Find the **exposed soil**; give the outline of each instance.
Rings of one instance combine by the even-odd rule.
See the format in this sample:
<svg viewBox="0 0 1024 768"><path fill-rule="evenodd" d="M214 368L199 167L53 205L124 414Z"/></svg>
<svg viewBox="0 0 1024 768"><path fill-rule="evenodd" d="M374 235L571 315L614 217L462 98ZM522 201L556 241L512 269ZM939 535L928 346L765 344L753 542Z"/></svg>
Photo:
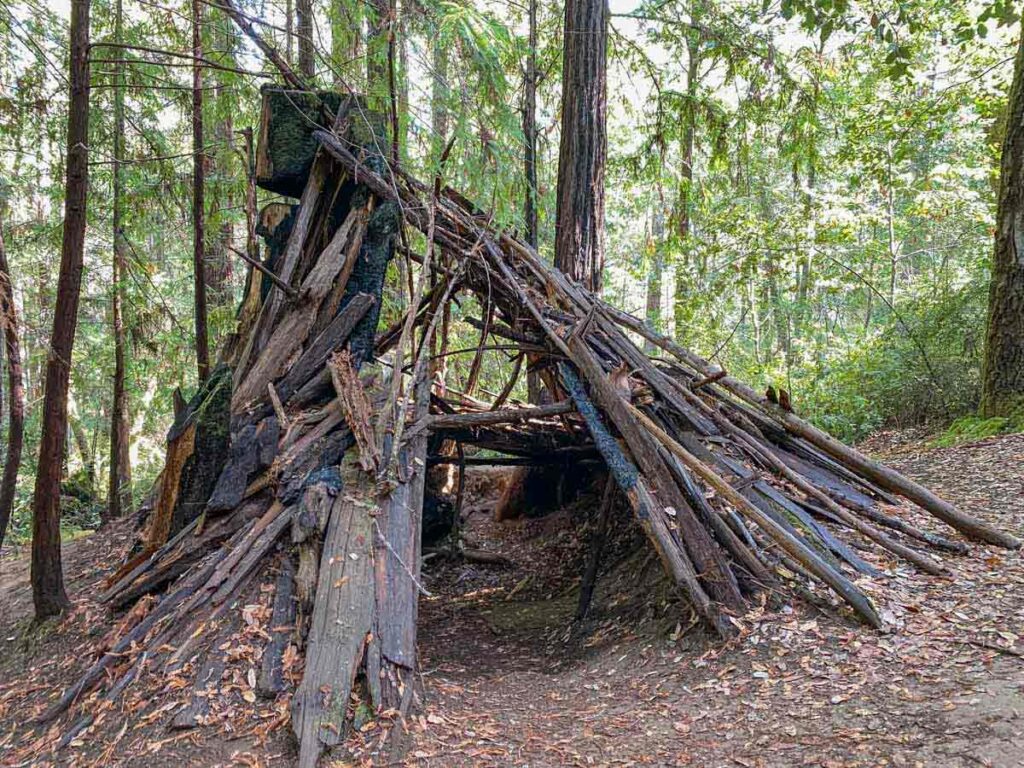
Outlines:
<svg viewBox="0 0 1024 768"><path fill-rule="evenodd" d="M886 579L859 582L876 598L892 630L881 634L866 629L828 601L787 603L776 595L738 622L740 636L724 645L705 638L686 607L675 600L630 526L622 526L608 548L591 615L583 623L573 622L591 521L600 500L592 495L542 519L495 524L488 510L497 493L494 478L481 473L469 489L467 536L475 547L510 558L506 566L433 557L428 561L421 612L422 707L408 724L412 737L406 764L430 766L688 765L703 766L1024 766L1024 556L976 545L969 557L947 558L956 579L929 578L869 551L863 555L886 570ZM116 706L85 702L101 714L56 760L76 765L289 765L294 758L286 721L288 698L252 701L248 670L258 663L274 574L255 580L243 601L245 617L229 640L232 657L203 728L173 732L166 725L190 694L185 675L145 675ZM129 539L127 524L66 546L66 573L75 609L58 624L31 630L27 551L0 558L0 765L41 764L53 761L48 750L79 712L38 733L28 722L74 680L114 623L94 599ZM1019 534L1024 533L1024 434L953 448L929 450L884 434L867 447L958 504ZM349 742L358 757L333 764L373 764L384 726L371 724Z"/></svg>

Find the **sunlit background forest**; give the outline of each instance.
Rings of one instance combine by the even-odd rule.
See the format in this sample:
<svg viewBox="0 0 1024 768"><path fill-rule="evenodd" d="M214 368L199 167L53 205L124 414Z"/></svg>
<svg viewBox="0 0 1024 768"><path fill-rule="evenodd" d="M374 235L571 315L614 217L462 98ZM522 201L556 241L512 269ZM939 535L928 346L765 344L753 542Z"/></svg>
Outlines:
<svg viewBox="0 0 1024 768"><path fill-rule="evenodd" d="M771 383L789 390L797 411L847 440L887 427L924 426L946 440L957 431L1013 427L976 421L1001 137L1017 29L992 5L978 22L979 7L917 0L876 10L822 2L812 6L756 0L619 0L611 5L605 297L761 388ZM92 3L89 220L82 299L72 370L67 494L84 499L80 510L65 510L67 527L95 526L106 485L114 363L111 312L113 123L117 53L126 59L124 177L127 270L122 276L133 491L140 498L160 469L175 387L188 395L196 389L192 294L192 64L190 23L189 4L156 0L125 1L122 31L115 30L113 0ZM426 177L451 141L443 177L511 229L523 229L523 96L529 50L528 7L518 1L400 0L395 39L400 151L403 164ZM27 400L26 442L11 535L18 541L27 533L62 231L67 104L68 6L62 2L0 0L0 170L3 230L21 325ZM212 1L203 25L207 232L211 341L215 346L231 331L247 268L232 250L246 248L247 129L258 130L259 88L277 75ZM562 4L541 1L536 12L539 248L552 257L561 96ZM362 37L368 9L360 0L315 1L313 19L316 83L345 91L367 89ZM291 1L242 4L289 58L296 56ZM488 352L481 388L498 389L511 362L499 351ZM404 279L396 262L386 294L385 321L398 317ZM456 387L470 362L454 355L447 376Z"/></svg>

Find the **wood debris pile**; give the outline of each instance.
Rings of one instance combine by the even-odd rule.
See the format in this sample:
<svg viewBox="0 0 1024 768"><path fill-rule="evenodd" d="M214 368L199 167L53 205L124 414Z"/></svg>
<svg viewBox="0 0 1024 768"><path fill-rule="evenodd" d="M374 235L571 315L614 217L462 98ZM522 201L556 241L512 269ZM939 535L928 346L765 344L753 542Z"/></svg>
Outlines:
<svg viewBox="0 0 1024 768"><path fill-rule="evenodd" d="M580 288L454 190L424 183L385 162L360 99L336 102L333 127L310 129L301 138L313 158L306 167L283 169L261 136L262 183L303 180L300 203L274 229L281 251L253 274L239 316L238 336L222 357L224 366L178 416L140 550L112 580L103 600L116 607L133 605L142 595L162 594L157 604L132 613L112 647L43 718L53 719L101 682L111 700L144 668L215 667L218 630L234 599L270 557L285 551L260 681L269 695L282 690L280 667L298 628L305 653L305 672L291 708L303 766L314 766L323 750L342 741L356 680L377 712L405 712L413 695L422 513L427 465L439 461L464 465L447 446L475 445L538 464L583 458L602 459L671 577L709 629L725 637L756 595L816 582L831 588L868 625L881 627L879 611L855 581L861 574L882 575L857 552L867 546L933 575L948 572L937 553L964 554L968 545L910 522L897 508L905 498L969 539L1016 549L1021 541L954 507L915 482L865 457L646 325ZM446 389L434 379L435 337L443 355L452 301L468 291L482 308L470 379L475 384L488 343L515 352L514 370L506 387L488 403ZM403 254L421 263L419 283L410 287L409 311L394 325L377 333L382 286L404 220L427 238L421 256L403 244ZM538 373L551 401L534 407L509 404L517 376ZM279 90L264 93L266 135L274 99L294 104L312 94ZM643 352L638 339L658 349L657 356Z"/></svg>

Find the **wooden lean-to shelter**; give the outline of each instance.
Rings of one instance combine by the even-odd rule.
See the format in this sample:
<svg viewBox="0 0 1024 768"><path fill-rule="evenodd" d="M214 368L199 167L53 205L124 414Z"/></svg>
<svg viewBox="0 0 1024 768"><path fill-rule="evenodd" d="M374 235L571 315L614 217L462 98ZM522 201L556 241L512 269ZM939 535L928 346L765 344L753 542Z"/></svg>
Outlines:
<svg viewBox="0 0 1024 768"><path fill-rule="evenodd" d="M528 463L584 456L602 460L672 580L710 630L724 638L758 593L813 582L832 591L864 624L881 627L880 611L855 581L863 573L885 579L878 564L905 562L931 575L950 571L940 556L966 553L965 539L1015 549L1020 540L952 506L912 480L862 455L644 324L577 286L454 189L419 181L390 163L379 120L359 98L278 88L265 90L257 172L262 187L300 200L296 206L264 212L262 227L271 255L253 269L234 338L215 373L177 418L168 438L167 462L136 554L112 580L103 600L116 608L129 606L145 594L160 598L43 718L52 720L102 682L105 696L115 698L142 668L176 668L190 661L207 673L216 660L217 628L237 595L272 556L280 561L273 626L297 625L305 644L305 673L291 705L302 766L314 766L323 750L342 741L352 685L359 678L375 710L405 712L413 696L425 471L446 442L485 447ZM489 342L515 352L509 384L488 403L435 386L431 341L451 319L446 307L466 293L475 295L482 317L464 319L480 331L473 370ZM421 267L404 316L390 328L378 328L385 272L398 246ZM270 696L281 690L280 658L290 634L276 631L264 652L259 687ZM543 406L510 405L513 384L529 368L541 376L551 401ZM925 529L905 515L908 500L962 536ZM416 254L400 236L403 225L422 232L427 246ZM858 554L867 547L878 554L874 565ZM71 735L89 723L87 713L68 730ZM175 714L187 726L190 710Z"/></svg>

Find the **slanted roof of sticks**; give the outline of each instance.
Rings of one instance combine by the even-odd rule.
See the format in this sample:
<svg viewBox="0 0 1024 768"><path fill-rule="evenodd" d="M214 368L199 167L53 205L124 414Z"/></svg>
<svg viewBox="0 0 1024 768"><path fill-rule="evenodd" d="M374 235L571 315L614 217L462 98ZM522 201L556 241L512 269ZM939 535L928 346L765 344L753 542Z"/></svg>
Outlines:
<svg viewBox="0 0 1024 768"><path fill-rule="evenodd" d="M215 621L270 556L296 562L281 571L308 623L305 676L292 702L292 722L306 767L342 738L349 692L361 672L375 708L408 708L413 688L424 475L436 435L521 457L587 456L602 459L674 583L711 631L727 637L737 616L764 590L786 591L792 579L826 588L867 626L883 625L875 601L856 582L867 574L884 590L884 569L904 562L932 575L948 574L947 556L968 552L966 539L1014 549L1021 542L838 441L698 356L576 285L541 259L538 253L453 189L419 181L387 161L379 123L359 99L266 89L259 164L260 184L301 199L278 223L279 253L250 278L234 342L225 346L221 370L177 417L168 439L167 461L137 553L111 581L104 600L121 607L148 593L162 593L161 601L123 636L45 716L53 719L101 681L115 697L145 662L181 666L213 642ZM493 342L515 356L509 384L486 402L436 385L431 367L431 337L439 333L448 305L464 292L474 294L483 317L464 319L479 329L480 349ZM405 225L426 237L424 253L402 252L420 264L404 316L389 328L377 328L385 273ZM545 406L515 405L509 399L513 384L528 368L540 375L552 400ZM211 403L230 385L230 415L212 414ZM279 686L270 669L265 686ZM935 525L919 523L929 512Z"/></svg>

